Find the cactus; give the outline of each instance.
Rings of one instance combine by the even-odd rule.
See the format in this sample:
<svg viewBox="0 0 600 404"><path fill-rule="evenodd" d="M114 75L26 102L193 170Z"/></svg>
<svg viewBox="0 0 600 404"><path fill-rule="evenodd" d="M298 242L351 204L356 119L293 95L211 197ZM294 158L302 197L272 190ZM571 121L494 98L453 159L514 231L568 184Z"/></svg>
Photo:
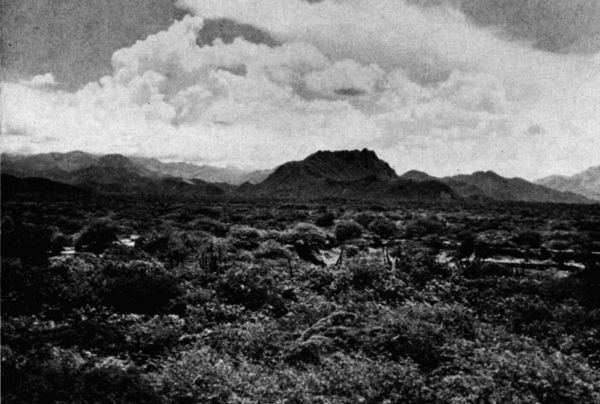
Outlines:
<svg viewBox="0 0 600 404"><path fill-rule="evenodd" d="M225 260L222 246L214 243L213 241L202 249L199 259L199 263L201 268L206 269L211 272L218 272Z"/></svg>

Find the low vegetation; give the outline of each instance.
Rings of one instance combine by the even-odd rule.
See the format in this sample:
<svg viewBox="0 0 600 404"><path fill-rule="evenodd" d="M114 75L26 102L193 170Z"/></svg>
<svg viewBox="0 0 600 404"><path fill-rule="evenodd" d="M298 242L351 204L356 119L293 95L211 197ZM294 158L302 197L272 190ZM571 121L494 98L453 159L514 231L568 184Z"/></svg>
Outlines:
<svg viewBox="0 0 600 404"><path fill-rule="evenodd" d="M2 402L7 403L419 403L600 403L600 230L600 208L594 206L515 204L479 205L435 205L403 203L376 206L354 202L291 204L272 202L204 202L79 196L75 198L2 200ZM523 264L517 268L501 260L509 254Z"/></svg>

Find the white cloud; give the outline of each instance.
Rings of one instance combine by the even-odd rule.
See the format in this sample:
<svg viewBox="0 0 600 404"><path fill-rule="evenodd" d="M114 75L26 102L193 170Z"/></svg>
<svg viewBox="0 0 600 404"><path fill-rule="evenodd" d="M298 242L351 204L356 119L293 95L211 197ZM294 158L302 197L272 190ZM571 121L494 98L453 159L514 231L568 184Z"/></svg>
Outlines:
<svg viewBox="0 0 600 404"><path fill-rule="evenodd" d="M429 2L430 7L415 6L413 1L379 0L329 1L313 4L298 0L181 0L185 6L208 18L223 17L254 25L282 42L304 41L310 43L333 60L351 59L364 65L375 63L392 74L399 69L406 73L405 89L423 96L436 83L442 87L449 87L454 77L473 82L471 86L462 85L450 106L447 99L430 102L426 109L421 103L397 108L392 114L406 117L394 128L386 127L388 144L405 142L405 138L432 136L431 142L445 142L451 132L453 137L469 137L476 142L481 142L480 155L487 152L485 139L493 139L495 149L517 149L523 160L519 163L511 162L505 173L533 177L556 171L575 171L597 163L600 126L600 100L594 94L600 94L600 58L596 56L557 55L533 49L529 44L507 41L493 31L473 25L450 1ZM485 119L474 126L473 118L462 120L470 131L451 124L469 106L464 104L478 104L499 117L482 115ZM532 120L546 129L546 135L530 139L523 128ZM411 118L424 109L431 110L437 104L444 110L431 115L430 124ZM491 155L479 168L507 166L504 160L512 160L504 156ZM463 152L453 160L456 167L473 166ZM429 148L430 160L437 160L434 155L453 148L444 146ZM403 94L404 102L413 103L416 96ZM402 166L406 160L397 155L392 162ZM502 130L491 130L499 119L503 121ZM433 163L426 168L440 172ZM444 96L438 90L434 96Z"/></svg>
<svg viewBox="0 0 600 404"><path fill-rule="evenodd" d="M28 82L6 83L3 92L2 145L4 150L37 152L81 149L99 153L116 152L183 160L260 167L269 167L323 149L374 148L401 171L412 167L438 174L496 168L504 174L535 177L558 171L573 171L598 162L600 123L600 57L552 55L497 38L494 33L474 26L458 11L448 6L417 7L404 1L380 0L327 1L313 5L297 0L185 0L198 16L185 18L172 27L113 54L113 73L72 93L47 86L53 82L51 74ZM216 40L213 46L198 47L195 40L205 18L229 17L267 31L283 44L273 48L238 39L229 45Z"/></svg>
<svg viewBox="0 0 600 404"><path fill-rule="evenodd" d="M207 161L217 163L270 167L287 159L297 158L299 153L307 154L318 148L365 147L364 134L378 131L371 120L346 101L309 100L297 95L294 89L303 85L305 74L331 67L330 61L310 45L299 43L286 44L276 48L253 44L240 40L228 45L221 43L200 48L195 43L195 35L202 25L202 19L188 17L165 31L117 52L113 57L114 73L73 93L38 88L30 83L6 83L4 94L6 110L4 123L3 148L14 151L27 150L32 152L79 149L102 153L116 152Z"/></svg>
<svg viewBox="0 0 600 404"><path fill-rule="evenodd" d="M363 66L352 60L343 60L345 61L336 62L324 70L312 72L306 76L305 80L308 90L317 93L328 96L345 95L355 95L375 92L379 86L381 86L385 78L385 72L376 65Z"/></svg>
<svg viewBox="0 0 600 404"><path fill-rule="evenodd" d="M37 75L33 77L29 80L22 80L21 83L32 87L42 87L55 86L58 84L55 80L53 73L45 73L47 74Z"/></svg>

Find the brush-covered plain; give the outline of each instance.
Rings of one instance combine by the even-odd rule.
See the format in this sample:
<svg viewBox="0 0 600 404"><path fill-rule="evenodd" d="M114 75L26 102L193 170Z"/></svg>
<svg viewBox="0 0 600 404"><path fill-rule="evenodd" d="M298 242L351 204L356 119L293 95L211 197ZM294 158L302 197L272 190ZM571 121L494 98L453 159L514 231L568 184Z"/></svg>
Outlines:
<svg viewBox="0 0 600 404"><path fill-rule="evenodd" d="M600 250L600 207L591 205L395 203L382 204L342 200L303 204L272 201L193 201L80 195L67 197L37 197L2 200L2 402L7 403L600 403L600 271L596 251ZM500 248L531 256L531 263L545 253L557 268L516 268L485 260Z"/></svg>

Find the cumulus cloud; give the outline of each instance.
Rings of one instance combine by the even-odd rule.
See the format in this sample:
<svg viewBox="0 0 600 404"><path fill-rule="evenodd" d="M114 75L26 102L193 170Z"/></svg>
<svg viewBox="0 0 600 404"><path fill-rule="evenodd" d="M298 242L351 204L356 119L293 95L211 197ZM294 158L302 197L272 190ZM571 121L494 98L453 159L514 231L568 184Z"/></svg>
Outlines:
<svg viewBox="0 0 600 404"><path fill-rule="evenodd" d="M336 62L324 70L312 72L306 76L305 80L308 90L318 93L330 96L341 95L355 95L375 92L378 86L382 84L385 77L385 72L376 65L363 66L352 60L343 60L345 61Z"/></svg>
<svg viewBox="0 0 600 404"><path fill-rule="evenodd" d="M400 69L409 81L404 85L416 94L427 93L431 87L446 87L462 73L463 80L475 80L470 88L461 84L454 100L458 107L450 112L448 101L436 101L445 112L434 113L425 128L410 116L419 116L419 110L431 110L434 103L425 108L421 103L394 112L394 116L404 116L401 127L407 129L394 131L396 138L414 137L417 130L421 133L432 133L429 129L447 127L450 122L464 122L467 128L479 128L473 134L454 125L449 125L477 142L492 139L495 145L507 150L509 143L519 144L532 155L537 153L549 157L541 164L521 163L523 175L534 176L539 172L580 169L586 164L596 164L597 156L581 144L599 146L597 133L600 127L599 99L591 93L600 94L600 59L596 56L558 55L538 50L523 36L506 36L506 26L474 20L474 10L465 15L467 1L397 1L391 0L325 1L313 4L301 1L252 0L180 0L186 7L209 18L228 18L260 28L281 42L306 41L332 60L350 59L365 65L376 64L390 74ZM475 122L475 117L456 119L462 113L466 103L477 103L500 115ZM544 140L525 138L527 123L532 119L548 128ZM566 164L565 149L557 145L571 145L571 152L585 158ZM552 12L558 16L559 2L571 15L573 9L564 2L553 1ZM506 157L490 156L487 166L498 166ZM428 149L432 157L444 150L445 143ZM519 166L513 163L506 171L518 174ZM431 142L446 138L447 131L441 137L431 136ZM587 17L598 26L593 11ZM399 142L390 134L387 143ZM465 164L464 158L454 160ZM518 2L510 2L515 9ZM406 160L395 157L402 164ZM432 162L432 171L438 171Z"/></svg>
<svg viewBox="0 0 600 404"><path fill-rule="evenodd" d="M21 83L33 87L42 87L55 86L58 84L55 79L53 73L45 73L47 74L37 75L33 77L29 80L21 80Z"/></svg>
<svg viewBox="0 0 600 404"><path fill-rule="evenodd" d="M378 130L366 116L345 101L308 100L296 94L295 89L304 86L304 76L311 72L330 68L331 62L310 44L293 43L274 48L249 43L239 39L230 44L218 42L211 46L198 47L194 39L204 23L200 17L187 17L166 30L115 53L113 57L114 74L87 85L76 92L50 91L30 83L7 83L4 96L6 106L3 145L7 149L32 151L81 149L99 152L117 152L181 158L189 160L270 167L284 159L296 158L298 153L309 154L315 147L326 148L356 147L365 146L364 133L374 133ZM23 133L32 134L24 140Z"/></svg>
<svg viewBox="0 0 600 404"><path fill-rule="evenodd" d="M378 0L330 1L313 4L297 0L186 0L182 3L194 12L165 30L114 53L112 59L113 73L72 93L48 86L53 76L6 84L3 91L2 144L4 150L37 152L80 149L101 153L116 152L218 164L235 164L248 167L269 167L323 149L374 148L400 171L414 167L438 175L480 169L497 169L504 174L534 177L561 170L572 171L597 162L600 94L600 57L552 55L522 44L499 39L496 32L476 27L459 9L446 2L434 2L427 7L407 1ZM197 38L207 18L234 20L267 32L278 44L255 44L239 38L228 44L216 39L211 45L199 46Z"/></svg>

